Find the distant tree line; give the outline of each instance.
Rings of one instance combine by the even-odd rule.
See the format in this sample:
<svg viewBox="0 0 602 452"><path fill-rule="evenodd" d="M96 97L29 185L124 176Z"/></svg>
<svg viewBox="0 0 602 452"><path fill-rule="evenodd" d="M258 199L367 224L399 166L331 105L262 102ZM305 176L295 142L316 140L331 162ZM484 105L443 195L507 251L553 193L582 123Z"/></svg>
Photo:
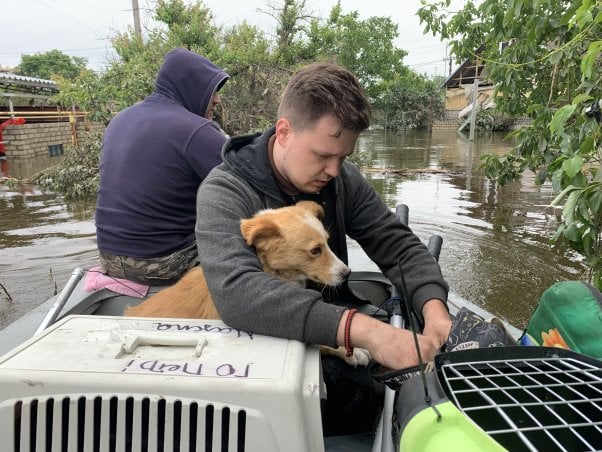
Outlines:
<svg viewBox="0 0 602 452"><path fill-rule="evenodd" d="M88 112L91 120L107 124L116 112L141 100L153 91L155 78L164 55L174 47L184 47L207 57L225 69L232 76L221 93L223 108L219 113L223 128L232 135L265 128L274 121L279 96L290 75L301 66L317 60L334 61L350 69L360 80L372 102L381 126L395 130L426 127L441 116L443 109L443 96L438 84L404 65L402 60L407 53L395 46L394 41L398 35L398 26L388 17L371 17L361 20L357 11L344 12L339 1L331 10L327 18L316 17L308 9L306 0L279 0L271 2L258 12L274 18L274 32L269 34L246 22L230 27L216 25L211 10L200 1L187 5L181 0L158 0L153 11L156 28L147 30L141 39L132 30L112 37L112 43L118 57L99 73L85 68L85 59L69 57L56 50L43 54L24 56L18 70L21 74L43 78L53 77L61 91L53 100L65 106L77 105Z"/></svg>

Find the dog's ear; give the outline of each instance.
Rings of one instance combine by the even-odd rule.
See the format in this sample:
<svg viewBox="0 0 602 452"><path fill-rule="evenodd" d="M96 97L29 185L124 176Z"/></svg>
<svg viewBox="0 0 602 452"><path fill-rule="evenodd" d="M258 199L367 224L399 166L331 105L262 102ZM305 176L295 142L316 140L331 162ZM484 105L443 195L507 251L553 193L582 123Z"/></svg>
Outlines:
<svg viewBox="0 0 602 452"><path fill-rule="evenodd" d="M256 247L258 242L264 239L271 238L280 234L280 230L277 224L271 219L263 217L261 216L256 216L249 219L245 219L241 220L240 229L243 237L248 245L251 246Z"/></svg>
<svg viewBox="0 0 602 452"><path fill-rule="evenodd" d="M324 211L323 207L319 204L313 201L301 201L294 205L304 209L308 211L318 218L321 222L324 218Z"/></svg>

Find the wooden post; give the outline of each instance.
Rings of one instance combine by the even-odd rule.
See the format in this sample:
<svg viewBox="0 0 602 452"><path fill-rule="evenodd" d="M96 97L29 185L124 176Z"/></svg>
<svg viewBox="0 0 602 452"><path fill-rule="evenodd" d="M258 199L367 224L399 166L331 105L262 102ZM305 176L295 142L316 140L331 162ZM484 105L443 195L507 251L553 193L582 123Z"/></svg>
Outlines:
<svg viewBox="0 0 602 452"><path fill-rule="evenodd" d="M140 17L140 13L138 0L132 0L132 4L134 23L134 28L136 37L140 39L142 38L141 32Z"/></svg>
<svg viewBox="0 0 602 452"><path fill-rule="evenodd" d="M476 123L477 108L478 96L478 90L479 82L477 77L475 75L473 86L473 98L471 114L470 130L469 139L470 141L474 141L474 134Z"/></svg>

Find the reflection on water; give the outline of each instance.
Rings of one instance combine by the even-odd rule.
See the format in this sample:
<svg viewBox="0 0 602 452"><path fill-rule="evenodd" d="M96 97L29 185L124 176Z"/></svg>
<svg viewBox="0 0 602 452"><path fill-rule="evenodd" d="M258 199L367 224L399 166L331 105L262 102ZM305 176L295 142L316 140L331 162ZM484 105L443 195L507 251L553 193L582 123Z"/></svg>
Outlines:
<svg viewBox="0 0 602 452"><path fill-rule="evenodd" d="M481 155L506 152L512 144L503 141L501 135L491 135L475 140L474 145L455 132L411 133L400 136L375 132L361 136L356 152L367 153L372 160L372 166L393 169L439 168L449 170L447 174L417 174L410 176L401 176L388 172L366 174L391 208L402 201L410 207L410 226L426 242L431 234L440 234L444 239L440 262L451 291L489 310L520 328L524 327L542 292L557 280L578 278L584 269L578 258L567 252L556 252L551 249L548 241L556 227L556 212L547 207L553 198L550 185L535 186L532 175L526 174L522 181L501 188L484 177L479 169ZM366 266L371 264L357 249L352 256Z"/></svg>
<svg viewBox="0 0 602 452"><path fill-rule="evenodd" d="M36 186L24 185L14 189L0 184L0 269L0 327L19 317L50 297L65 284L75 266L92 266L96 259L95 228L92 220L93 212L93 203L67 205L58 197L52 194L44 194ZM12 297L12 302L8 301L8 296Z"/></svg>
<svg viewBox="0 0 602 452"><path fill-rule="evenodd" d="M478 168L480 156L486 153L502 153L509 149L510 144L503 142L501 136L491 135L477 139L472 147L467 140L453 132L436 133L414 132L400 135L375 131L361 135L357 152L383 171L365 173L391 209L401 202L410 206L410 225L425 242L431 234L440 234L444 240L440 261L451 291L484 307L520 328L524 327L542 292L557 280L577 278L584 269L577 258L566 252L553 252L547 241L556 226L556 213L546 207L552 199L551 188L546 185L537 188L528 175L522 182L501 188L484 178ZM0 282L12 296L14 302L8 303L0 287L0 327L31 309L52 295L56 284L60 291L75 266L89 267L97 264L93 218L93 202L67 206L59 197L41 192L33 186L13 190L0 185ZM376 269L355 244L351 244L350 255L352 269ZM430 174L398 175L384 170L402 168L416 169L437 168L448 170L446 174Z"/></svg>
<svg viewBox="0 0 602 452"><path fill-rule="evenodd" d="M16 178L29 178L42 170L60 163L65 158L62 156L57 156L53 157L40 157L33 161L29 161L15 160L8 158L5 172L11 177Z"/></svg>

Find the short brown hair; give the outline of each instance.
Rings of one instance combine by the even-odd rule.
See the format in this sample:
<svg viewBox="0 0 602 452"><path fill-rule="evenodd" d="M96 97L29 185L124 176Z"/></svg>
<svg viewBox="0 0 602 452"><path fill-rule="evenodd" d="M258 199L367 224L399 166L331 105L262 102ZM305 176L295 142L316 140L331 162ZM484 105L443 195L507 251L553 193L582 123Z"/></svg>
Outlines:
<svg viewBox="0 0 602 452"><path fill-rule="evenodd" d="M329 62L317 62L304 67L295 73L289 81L282 95L278 111L278 118L285 117L297 128L303 129L309 127L326 115L332 115L340 120L343 128L359 132L368 128L370 120L370 105L358 80L350 71L343 67Z"/></svg>

